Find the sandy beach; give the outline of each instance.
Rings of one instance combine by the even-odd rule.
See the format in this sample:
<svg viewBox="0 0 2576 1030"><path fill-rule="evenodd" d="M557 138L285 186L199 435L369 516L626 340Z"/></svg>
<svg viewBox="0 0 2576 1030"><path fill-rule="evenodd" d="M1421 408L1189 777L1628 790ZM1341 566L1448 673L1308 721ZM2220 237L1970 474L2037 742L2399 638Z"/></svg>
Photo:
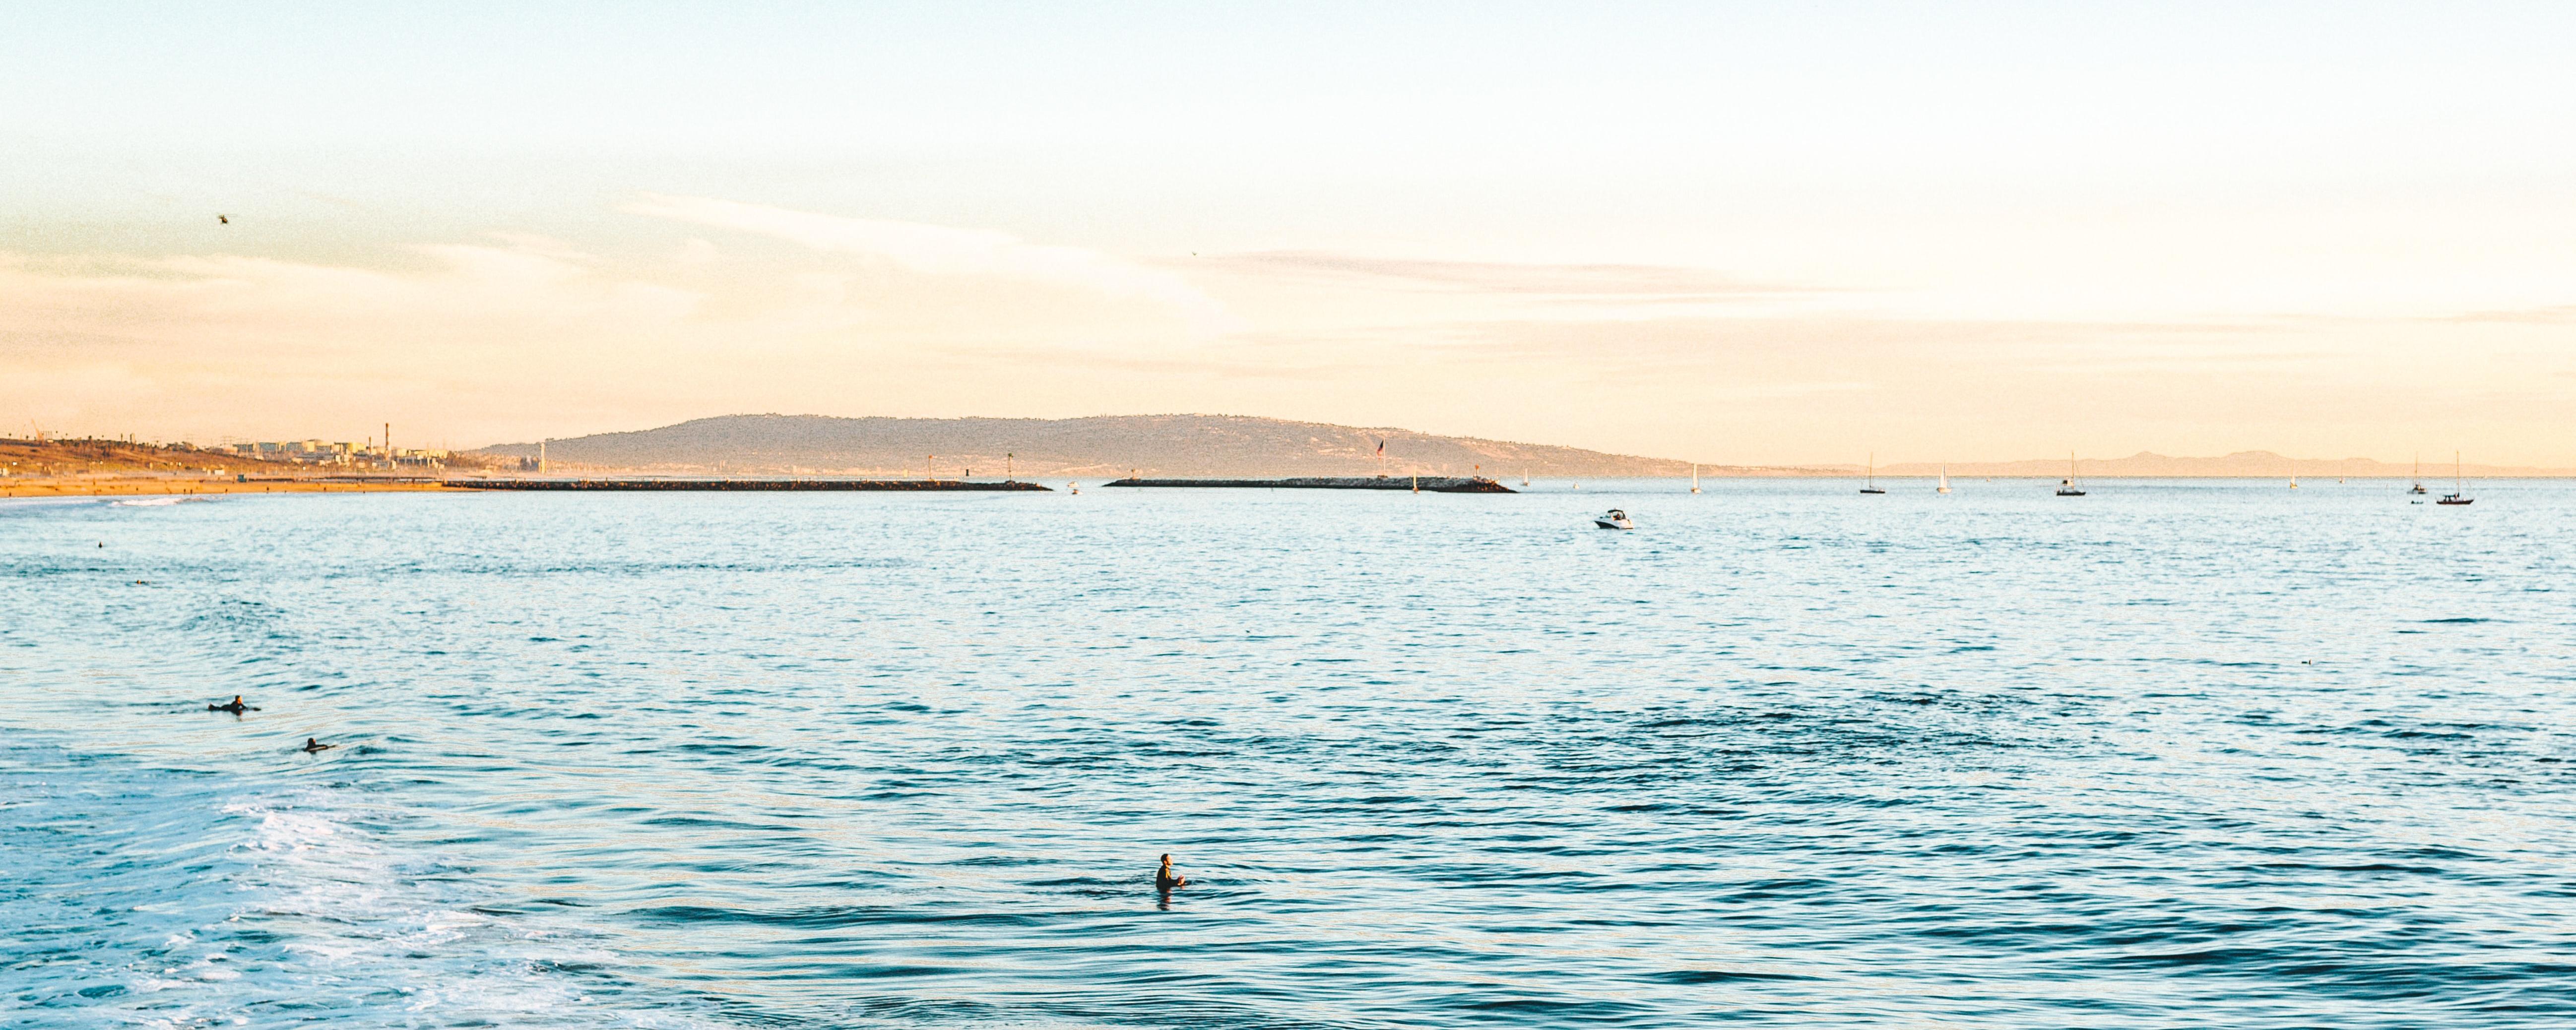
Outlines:
<svg viewBox="0 0 2576 1030"><path fill-rule="evenodd" d="M389 471L372 475L344 466L315 466L253 459L218 450L100 440L33 440L0 438L0 497L61 497L411 491L447 489L439 480L416 469L400 474Z"/></svg>
<svg viewBox="0 0 2576 1030"><path fill-rule="evenodd" d="M0 497L177 496L257 493L298 493L432 491L451 489L436 481L326 481L319 479L257 479L241 483L231 479L160 477L12 477L0 478Z"/></svg>

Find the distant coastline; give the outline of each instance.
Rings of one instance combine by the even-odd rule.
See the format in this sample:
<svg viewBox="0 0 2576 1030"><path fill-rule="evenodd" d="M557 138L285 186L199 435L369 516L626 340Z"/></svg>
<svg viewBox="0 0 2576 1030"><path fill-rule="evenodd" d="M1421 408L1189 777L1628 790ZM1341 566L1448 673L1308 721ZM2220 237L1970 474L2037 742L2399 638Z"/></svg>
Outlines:
<svg viewBox="0 0 2576 1030"><path fill-rule="evenodd" d="M1179 414L1050 419L842 417L766 414L708 417L651 429L493 446L458 456L494 463L532 463L543 453L551 470L600 474L857 476L914 478L997 478L1003 471L1025 478L1165 478L1257 479L1388 475L1574 478L1700 476L1704 478L1831 478L1863 475L1863 464L1731 464L1604 452L1564 446L1433 434L1392 427L1361 427L1233 415ZM2118 458L2078 458L2078 476L2171 478L2403 477L2413 475L2412 466L2360 458L2293 458L2266 451L2247 451L2216 457L2171 457L2147 451ZM2067 459L2052 457L2020 460L1880 465L1880 477L2064 477ZM2471 464L2461 472L2477 478L2547 478L2576 476L2576 470ZM2422 471L2428 480L2449 476L2449 465L2428 460Z"/></svg>
<svg viewBox="0 0 2576 1030"><path fill-rule="evenodd" d="M1113 416L1076 419L915 419L742 415L696 420L659 428L448 452L413 467L286 460L213 447L104 440L0 440L0 496L41 496L421 489L421 479L528 476L963 480L1270 479L1411 476L1490 480L1652 478L1860 478L1862 464L1772 465L1700 463L1548 445L1239 416L1201 415ZM2401 463L2364 458L2294 458L2267 451L2245 451L2217 457L2178 457L2146 452L2113 458L2076 457L2072 467L2078 477L2112 479L2414 479L2440 484L2454 475L2449 462ZM2006 461L1908 462L1876 466L1880 479L2062 478L2070 471L2066 457ZM2463 464L2458 474L2473 479L2570 478L2576 469Z"/></svg>
<svg viewBox="0 0 2576 1030"><path fill-rule="evenodd" d="M2417 473L2413 464L2384 462L2365 458L2322 459L2289 457L2266 451L2245 451L2219 457L2172 457L2145 451L2122 458L2078 459L2073 464L2078 476L2109 478L2349 478L2413 478ZM2059 478L2066 475L2070 464L2066 458L2042 458L2006 462L1908 463L1877 467L1880 477L1914 478L1946 474L1954 478L2016 477ZM2470 478L2576 478L2576 468L2543 468L2463 464L2459 473ZM2446 459L2438 464L2427 460L2420 469L2426 482L2451 479L2453 465ZM1844 474L1857 475L1861 470L1854 466Z"/></svg>

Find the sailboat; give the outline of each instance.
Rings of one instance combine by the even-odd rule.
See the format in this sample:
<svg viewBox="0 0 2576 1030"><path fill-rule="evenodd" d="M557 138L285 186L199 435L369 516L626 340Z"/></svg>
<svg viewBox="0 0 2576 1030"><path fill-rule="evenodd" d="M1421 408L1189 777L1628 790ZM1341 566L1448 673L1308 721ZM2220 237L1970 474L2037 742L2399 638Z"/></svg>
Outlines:
<svg viewBox="0 0 2576 1030"><path fill-rule="evenodd" d="M1863 494L1883 494L1887 492L1883 489L1876 487L1874 483L1874 451L1869 455L1869 463L1864 486L1859 492Z"/></svg>
<svg viewBox="0 0 2576 1030"><path fill-rule="evenodd" d="M2299 486L2296 475L2292 474L2290 477L2290 484L2289 488L2294 490L2299 489Z"/></svg>
<svg viewBox="0 0 2576 1030"><path fill-rule="evenodd" d="M2455 450L2455 492L2441 496L2435 502L2439 505L2468 505L2474 503L2474 498L2469 497L2465 492L2464 479L2460 473L2459 453Z"/></svg>
<svg viewBox="0 0 2576 1030"><path fill-rule="evenodd" d="M2407 493L2414 495L2421 495L2428 492L2421 483L2420 466L2420 452L2415 456L2414 467L2413 484Z"/></svg>
<svg viewBox="0 0 2576 1030"><path fill-rule="evenodd" d="M1940 472L1938 484L1936 488L1936 493L1943 494L1951 493L1951 489L1947 482L1946 473L1946 468Z"/></svg>
<svg viewBox="0 0 2576 1030"><path fill-rule="evenodd" d="M2055 496L2066 497L2073 496L2077 497L2085 496L2086 492L2078 487L2074 481L2076 470L2076 459L2074 451L2070 451L2069 473L2055 492Z"/></svg>
<svg viewBox="0 0 2576 1030"><path fill-rule="evenodd" d="M1531 483L1528 470L1525 468L1523 480L1523 486L1527 487L1531 485Z"/></svg>
<svg viewBox="0 0 2576 1030"><path fill-rule="evenodd" d="M1692 484L1689 493L1696 494L1700 493L1698 466L1695 462L1692 466Z"/></svg>

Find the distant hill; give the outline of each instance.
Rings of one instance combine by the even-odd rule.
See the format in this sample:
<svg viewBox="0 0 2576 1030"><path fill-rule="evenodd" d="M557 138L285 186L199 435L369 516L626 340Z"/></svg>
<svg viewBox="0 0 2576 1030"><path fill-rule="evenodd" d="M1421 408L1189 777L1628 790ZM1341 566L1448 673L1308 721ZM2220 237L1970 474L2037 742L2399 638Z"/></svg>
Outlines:
<svg viewBox="0 0 2576 1030"><path fill-rule="evenodd" d="M2144 451L2125 458L2077 460L2080 475L2104 477L2174 478L2409 477L2415 473L2412 464L2385 463L2365 458L2329 459L2291 458L2267 451L2243 451L2220 457L2171 457ZM1945 472L1954 477L2064 477L2069 463L2061 457L1996 463L1914 464L1883 466L1877 470L1881 476L1930 476ZM2461 466L2462 474L2472 477L2531 477L2576 475L2576 470L2474 465ZM2427 481L2445 480L2453 474L2450 462L2425 462L2422 471Z"/></svg>
<svg viewBox="0 0 2576 1030"><path fill-rule="evenodd" d="M927 455L936 455L936 472L945 479L972 467L978 478L1002 474L1007 453L1020 477L1126 476L1131 469L1147 477L1261 477L1369 475L1381 470L1374 448L1385 440L1384 471L1391 475L1469 475L1478 465L1486 476L1664 476L1689 474L1687 462L1553 446L1434 435L1395 428L1367 428L1239 416L1203 415L1106 416L1054 420L986 418L930 419L762 414L705 418L660 428L547 441L548 460L589 468L700 474L822 474L920 477ZM512 457L536 457L536 443L486 447L481 453ZM1703 474L1792 474L1827 471L1705 468Z"/></svg>
<svg viewBox="0 0 2576 1030"><path fill-rule="evenodd" d="M1091 476L1249 478L1370 475L1380 471L1374 447L1385 440L1387 475L1470 475L1477 469L1498 480L1529 473L1554 477L1677 476L1690 474L1688 462L1545 445L1243 416L1205 415L1104 416L1053 420L986 418L931 419L761 414L705 418L653 429L549 440L545 455L560 468L675 474L922 476L924 458L935 454L937 475L955 478L971 468L978 478L999 477L1009 453L1013 470L1022 477ZM2080 460L2080 475L2101 477L2404 477L2411 466L2364 459L2292 459L2263 450L2217 457L2170 457L2145 451L2125 458ZM2025 461L1881 466L1880 476L2059 477L2067 473L2064 458ZM1703 476L1858 476L1859 466L1701 466ZM2471 477L2569 476L2576 470L2469 465L2462 470ZM511 443L467 453L500 458L535 458L537 443ZM2449 477L2448 462L2423 468L2428 482Z"/></svg>

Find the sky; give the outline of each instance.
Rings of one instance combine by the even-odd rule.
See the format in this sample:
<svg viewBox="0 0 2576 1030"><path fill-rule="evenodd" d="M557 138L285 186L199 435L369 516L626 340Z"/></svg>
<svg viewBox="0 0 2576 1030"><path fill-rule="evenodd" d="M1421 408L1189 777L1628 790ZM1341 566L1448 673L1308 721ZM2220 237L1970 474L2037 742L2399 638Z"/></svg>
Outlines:
<svg viewBox="0 0 2576 1030"><path fill-rule="evenodd" d="M2576 465L2576 12L2570 3L1095 3L21 4L0 8L0 432L197 440L311 438L457 447L635 429L725 413L1036 417L1185 412L1246 414L1558 444L1721 464L1959 461L2251 451L2396 461L2458 449L2480 464Z"/></svg>

